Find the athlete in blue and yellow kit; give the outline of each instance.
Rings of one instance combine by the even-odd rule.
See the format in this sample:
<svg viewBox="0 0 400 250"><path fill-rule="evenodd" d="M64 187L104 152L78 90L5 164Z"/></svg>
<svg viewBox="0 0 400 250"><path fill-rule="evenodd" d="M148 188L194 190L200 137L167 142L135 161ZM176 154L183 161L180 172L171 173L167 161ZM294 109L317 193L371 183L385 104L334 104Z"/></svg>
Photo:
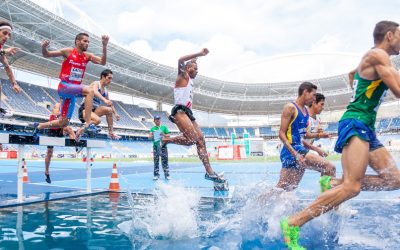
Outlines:
<svg viewBox="0 0 400 250"><path fill-rule="evenodd" d="M376 136L374 127L376 119L377 111L389 88L397 98L400 98L400 74L392 65L389 56L399 54L400 48L400 33L399 24L389 21L382 21L376 24L373 35L375 46L364 55L356 70L350 73L350 80L354 92L346 111L339 122L338 137L335 149L338 153L342 153L343 178L341 183L333 188L324 192L312 203L302 211L281 221L281 226L288 249L305 249L298 244L299 232L299 227L314 218L336 207L345 201L358 195L361 190L370 191L395 190L400 188L400 172L396 165L395 161L387 150L379 141ZM378 175L365 175L368 164Z"/></svg>
<svg viewBox="0 0 400 250"><path fill-rule="evenodd" d="M319 148L304 140L303 138L307 131L307 127L309 120L309 115L306 107L313 103L315 99L317 86L309 82L303 82L298 89L298 96L296 100L285 105L281 117L281 125L279 133L279 137L284 145L281 151L280 157L282 164L282 168L280 174L280 178L277 187L288 191L296 188L301 180L306 168L320 172L322 176L326 176L335 177L335 166L331 163L323 158L326 153ZM319 155L308 153L310 149L317 152Z"/></svg>

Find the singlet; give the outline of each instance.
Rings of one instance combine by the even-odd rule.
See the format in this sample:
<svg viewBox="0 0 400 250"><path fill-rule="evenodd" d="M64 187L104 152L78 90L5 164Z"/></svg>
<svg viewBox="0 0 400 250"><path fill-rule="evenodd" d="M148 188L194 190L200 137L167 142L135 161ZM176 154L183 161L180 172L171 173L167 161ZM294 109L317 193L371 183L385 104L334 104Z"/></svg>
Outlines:
<svg viewBox="0 0 400 250"><path fill-rule="evenodd" d="M384 82L380 79L374 80L368 80L364 79L359 76L358 72L355 73L353 84L354 88L353 91L352 98L344 114L341 119L342 120L351 118L356 119L366 124L370 128L374 131L375 127L377 112L381 103L386 95L388 88Z"/></svg>
<svg viewBox="0 0 400 250"><path fill-rule="evenodd" d="M187 86L185 87L174 88L174 95L175 105L181 105L185 106L190 109L192 108L193 96L193 81L189 76L189 80Z"/></svg>
<svg viewBox="0 0 400 250"><path fill-rule="evenodd" d="M68 57L62 64L61 71L59 76L61 81L73 84L81 84L82 81L85 73L87 63L89 61L85 53L81 54L79 54L76 48L74 48Z"/></svg>
<svg viewBox="0 0 400 250"><path fill-rule="evenodd" d="M95 108L99 107L102 101L98 97L94 96L93 99L93 107ZM101 95L107 99L108 96L108 92L106 88L104 89L104 93L101 93L101 86L98 90ZM100 87L100 82L99 85Z"/></svg>
<svg viewBox="0 0 400 250"><path fill-rule="evenodd" d="M59 117L59 115L50 114L49 119L49 121L57 120ZM61 129L62 128L51 128L51 127L48 129L55 131L57 131Z"/></svg>
<svg viewBox="0 0 400 250"><path fill-rule="evenodd" d="M313 117L309 116L308 124L307 129L308 132L313 133L317 133L319 132L321 128L320 121L318 117L315 120ZM309 138L311 139L306 139L306 141L312 144L315 141L320 139L318 138Z"/></svg>
<svg viewBox="0 0 400 250"><path fill-rule="evenodd" d="M308 112L306 108L304 109L306 113L304 115L302 112L295 102L292 103L296 106L296 111L294 117L290 123L287 130L286 135L290 144L293 145L300 145L302 140L302 139L306 133L309 116Z"/></svg>

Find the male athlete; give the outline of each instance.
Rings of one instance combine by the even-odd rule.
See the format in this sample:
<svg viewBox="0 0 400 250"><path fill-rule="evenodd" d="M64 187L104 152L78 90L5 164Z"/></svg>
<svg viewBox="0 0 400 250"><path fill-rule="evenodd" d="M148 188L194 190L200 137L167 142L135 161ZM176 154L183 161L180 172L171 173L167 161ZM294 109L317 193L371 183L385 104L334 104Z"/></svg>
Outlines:
<svg viewBox="0 0 400 250"><path fill-rule="evenodd" d="M110 84L113 78L113 74L111 70L106 69L101 72L99 81L96 81L90 84L90 87L92 87L94 92L93 103L90 122L91 124L98 125L101 123L100 117L105 115L107 120L108 128L108 138L117 140L121 138L121 137L113 132L113 113L117 121L121 119L115 108L111 100L109 100L108 92L107 88ZM84 100L81 105L79 109L79 118L82 123L86 122L84 118L86 114L85 107L86 100ZM107 106L101 105L102 102Z"/></svg>
<svg viewBox="0 0 400 250"><path fill-rule="evenodd" d="M12 56L16 54L19 49L14 47L12 47L5 49L3 47L4 45L11 36L13 28L9 22L5 21L1 20L3 21L0 21L0 62L4 68L7 75L15 93L19 93L21 90L15 79L13 72L8 61L7 56ZM5 117L11 117L12 113L6 110L0 106L0 118ZM0 84L0 93L1 91L1 82ZM1 100L1 95L0 97L0 102Z"/></svg>
<svg viewBox="0 0 400 250"><path fill-rule="evenodd" d="M298 89L298 96L296 100L285 105L281 116L281 125L279 133L279 136L284 146L281 151L280 157L282 164L282 168L280 174L280 178L277 187L288 191L296 189L304 174L305 169L315 170L321 173L322 176L327 176L334 177L336 172L334 165L323 158L327 154L319 148L304 140L304 136L306 133L309 116L306 106L311 105L315 99L317 86L309 82L303 82ZM320 155L316 155L309 152L310 149L318 153Z"/></svg>
<svg viewBox="0 0 400 250"><path fill-rule="evenodd" d="M400 98L400 75L389 59L391 55L398 55L400 50L400 33L399 24L389 21L382 21L376 24L373 34L375 46L366 53L355 71L350 74L353 88L353 95L346 111L339 122L338 133L338 139L334 150L342 155L343 178L342 183L324 192L304 210L281 221L281 227L286 243L290 249L305 249L298 244L300 227L312 219L336 207L345 201L358 195L361 190L370 191L395 190L400 188L400 172L396 166L395 160L377 138L374 127L379 107L389 88L396 97ZM365 175L368 164L378 175Z"/></svg>
<svg viewBox="0 0 400 250"><path fill-rule="evenodd" d="M208 154L206 148L204 137L197 123L192 111L193 93L193 80L196 76L198 72L198 68L196 58L201 56L205 56L210 52L205 48L199 52L181 57L178 61L178 74L175 85L174 94L175 105L172 109L170 117L170 120L175 123L182 134L181 136L173 137L166 137L162 138L162 144L173 143L181 145L196 145L199 158L202 162L206 170L205 179L220 183L225 183L226 181L222 175L218 175L211 167Z"/></svg>
<svg viewBox="0 0 400 250"><path fill-rule="evenodd" d="M42 53L44 57L63 57L64 59L61 69L60 78L60 82L58 88L58 94L62 100L61 109L61 115L59 119L50 122L34 124L35 130L34 134L36 134L39 129L49 128L51 127L62 128L68 125L73 113L76 100L76 97L80 97L85 96L85 120L86 122L82 128L77 131L76 136L76 140L79 141L82 134L86 131L95 131L94 125L91 125L90 121L94 91L91 87L82 85L82 82L88 61L97 64L105 65L107 56L107 46L109 39L109 37L105 35L102 36L102 44L103 48L101 57L97 56L92 53L86 52L89 44L89 35L85 33L79 33L75 39L75 48L65 48L53 51L49 51L48 48L50 41L46 40L42 42Z"/></svg>

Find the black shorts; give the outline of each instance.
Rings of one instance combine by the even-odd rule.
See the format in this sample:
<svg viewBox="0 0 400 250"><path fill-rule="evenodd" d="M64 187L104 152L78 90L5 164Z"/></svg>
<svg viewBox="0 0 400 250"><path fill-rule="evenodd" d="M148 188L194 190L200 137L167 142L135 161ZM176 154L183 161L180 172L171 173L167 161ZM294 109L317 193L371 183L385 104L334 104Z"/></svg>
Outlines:
<svg viewBox="0 0 400 250"><path fill-rule="evenodd" d="M79 120L83 123L85 123L84 117L83 114L84 108L84 104L82 104L79 109L78 112L78 116ZM95 112L96 108L97 107L93 107L92 110L92 112Z"/></svg>
<svg viewBox="0 0 400 250"><path fill-rule="evenodd" d="M53 137L64 137L63 129L61 128L59 129L49 129L47 133L48 136ZM48 149L50 149L54 148L54 146L47 146Z"/></svg>
<svg viewBox="0 0 400 250"><path fill-rule="evenodd" d="M169 120L174 123L174 116L175 116L177 112L183 112L188 116L191 121L195 121L196 120L193 114L192 110L183 105L176 105L172 108L171 113L170 117L169 115Z"/></svg>

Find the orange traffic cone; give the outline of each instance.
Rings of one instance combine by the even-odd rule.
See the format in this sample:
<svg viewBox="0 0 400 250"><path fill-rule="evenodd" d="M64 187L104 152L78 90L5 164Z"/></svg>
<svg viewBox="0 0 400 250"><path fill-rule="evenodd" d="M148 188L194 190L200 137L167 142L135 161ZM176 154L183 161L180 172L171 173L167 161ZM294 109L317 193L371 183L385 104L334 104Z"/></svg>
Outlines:
<svg viewBox="0 0 400 250"><path fill-rule="evenodd" d="M23 183L28 183L29 181L27 171L26 162L24 158L23 163Z"/></svg>
<svg viewBox="0 0 400 250"><path fill-rule="evenodd" d="M112 172L111 179L109 187L110 192L111 191L119 191L120 189L120 187L118 177L117 168L115 163L114 162Z"/></svg>

